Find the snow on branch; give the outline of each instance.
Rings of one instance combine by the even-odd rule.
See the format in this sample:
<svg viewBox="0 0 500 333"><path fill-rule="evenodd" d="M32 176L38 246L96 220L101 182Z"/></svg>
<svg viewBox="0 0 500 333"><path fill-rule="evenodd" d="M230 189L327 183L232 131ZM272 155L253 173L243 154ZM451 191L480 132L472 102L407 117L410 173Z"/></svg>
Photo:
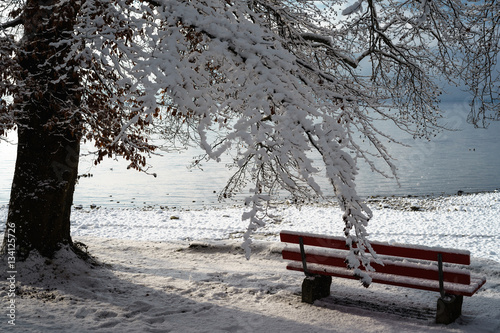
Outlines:
<svg viewBox="0 0 500 333"><path fill-rule="evenodd" d="M333 53L336 57L340 59L353 68L357 68L359 62L340 52L335 50L332 41L332 37L328 37L316 34L310 33L303 33L299 36L304 40L313 41L329 48L329 51Z"/></svg>
<svg viewBox="0 0 500 333"><path fill-rule="evenodd" d="M347 16L351 15L355 13L363 10L362 4L363 2L363 0L358 0L353 4L349 6L342 11L342 15Z"/></svg>
<svg viewBox="0 0 500 333"><path fill-rule="evenodd" d="M8 22L7 22L0 24L0 29L4 29L13 28L17 26L22 25L24 22L22 16L20 16L15 19Z"/></svg>

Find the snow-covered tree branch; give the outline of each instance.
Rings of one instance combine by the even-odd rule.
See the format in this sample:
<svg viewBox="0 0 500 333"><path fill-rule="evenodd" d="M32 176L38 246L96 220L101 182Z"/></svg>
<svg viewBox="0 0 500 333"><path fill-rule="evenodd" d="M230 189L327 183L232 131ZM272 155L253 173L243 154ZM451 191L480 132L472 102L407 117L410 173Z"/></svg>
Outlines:
<svg viewBox="0 0 500 333"><path fill-rule="evenodd" d="M185 143L196 140L210 159L218 160L225 153L232 153L235 172L220 196L228 197L252 184L247 202L250 210L242 217L250 222L245 244L250 245L250 233L268 220L267 208L278 191L286 189L299 203L332 189L344 212L345 234L351 250L349 265L356 269L370 264L366 252L370 250L366 228L372 213L355 192L356 161L363 158L377 171L393 177L397 169L381 141L392 139L374 126L374 119L385 119L416 136L429 137L438 129L440 82L469 83L474 105L489 112L487 118L498 117L498 74L495 67L498 56L498 4L488 2L399 0L395 1L362 0L345 5L344 1L230 0L183 1L177 0L147 0L13 1L1 6L0 56L1 81L0 96L14 96L14 103L0 102L0 133L14 126L23 131L45 131L49 134L63 128L73 141L88 140L95 143L98 162L107 156L124 156L133 168L145 170L147 156L157 148L148 136L160 132L169 140ZM49 116L34 125L31 120L37 117L32 106L41 103ZM22 23L24 36L20 39L14 27ZM314 154L321 157L322 165L313 165ZM36 61L22 60L36 53ZM377 164L380 159L386 162L385 170ZM327 184L319 180L326 176Z"/></svg>

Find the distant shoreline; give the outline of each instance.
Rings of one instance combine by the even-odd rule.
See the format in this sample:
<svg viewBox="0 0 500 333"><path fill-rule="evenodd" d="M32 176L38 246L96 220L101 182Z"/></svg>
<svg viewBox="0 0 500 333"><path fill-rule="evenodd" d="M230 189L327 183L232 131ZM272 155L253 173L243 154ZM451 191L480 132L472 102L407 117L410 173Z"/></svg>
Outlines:
<svg viewBox="0 0 500 333"><path fill-rule="evenodd" d="M440 194L414 195L380 195L370 196L363 198L366 203L370 205L392 204L405 209L403 210L418 210L415 205L407 206L413 201L422 202L464 196L468 196L480 194L497 193L500 189L488 191L473 191L469 192L463 191L459 191L454 194L448 194L444 193ZM156 209L165 210L193 211L214 210L220 210L236 208L245 208L245 204L241 204L241 200L236 200L232 203L228 202L224 202L208 205L204 205L200 207L196 206L172 206L156 204L146 205L121 206L93 204L85 205L78 204L73 206L73 210L90 209L131 210L152 210ZM313 199L310 201L297 204L288 199L282 199L274 201L272 205L281 206L316 206L331 206L335 207L338 206L335 197L328 197L324 199ZM9 204L2 204L0 209L7 209Z"/></svg>

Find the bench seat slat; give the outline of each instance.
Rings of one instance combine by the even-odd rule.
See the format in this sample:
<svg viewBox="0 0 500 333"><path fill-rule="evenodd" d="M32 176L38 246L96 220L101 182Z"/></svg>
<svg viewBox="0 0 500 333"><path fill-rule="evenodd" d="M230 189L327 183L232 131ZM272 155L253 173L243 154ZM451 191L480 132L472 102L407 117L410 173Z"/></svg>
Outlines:
<svg viewBox="0 0 500 333"><path fill-rule="evenodd" d="M436 248L414 245L410 246L400 245L391 245L387 243L371 241L370 243L377 254L384 255L393 256L432 261L437 261L438 254L442 254L442 258L443 262L466 265L470 265L470 252L465 250L461 250L442 248ZM345 238L341 237L329 236L291 231L282 231L280 234L281 241L287 243L299 244L299 237L302 237L304 245L323 247L342 250L346 250Z"/></svg>
<svg viewBox="0 0 500 333"><path fill-rule="evenodd" d="M377 273L401 275L402 276L419 278L439 281L438 267L434 264L428 265L400 261L396 262L391 260L382 260L383 266L374 262L370 263ZM307 250L306 260L308 264L318 264L345 268L345 253L336 253L331 251L327 254L315 253L313 249ZM469 271L455 268L444 267L443 281L448 282L457 283L467 285L471 283ZM284 249L282 252L283 259L292 260L301 262L302 259L300 251L297 247L292 249Z"/></svg>
<svg viewBox="0 0 500 333"><path fill-rule="evenodd" d="M410 277L404 277L376 272L369 272L373 282L424 290L440 292L439 281L435 281ZM471 296L484 285L487 279L479 277L472 277L469 285L460 284L445 282L444 287L445 292L450 294L467 296ZM315 264L311 264L307 266L309 273L316 274L327 275L346 278L359 279L359 277L355 276L353 270L338 267L326 266ZM287 269L303 272L302 264L297 262L291 262L287 265Z"/></svg>

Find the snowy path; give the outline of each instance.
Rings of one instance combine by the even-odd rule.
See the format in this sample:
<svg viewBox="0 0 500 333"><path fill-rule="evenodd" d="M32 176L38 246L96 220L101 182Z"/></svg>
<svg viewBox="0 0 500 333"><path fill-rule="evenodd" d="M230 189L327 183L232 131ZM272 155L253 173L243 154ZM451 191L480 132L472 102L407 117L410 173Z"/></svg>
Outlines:
<svg viewBox="0 0 500 333"><path fill-rule="evenodd" d="M311 306L300 302L300 286L303 275L285 270L276 243L260 243L250 262L244 259L242 251L235 242L201 243L159 243L90 238L81 238L98 257L110 266L91 269L82 265L67 266L74 258L64 253L50 265L41 279L36 262L26 264L21 278L35 287L22 287L23 295L18 304L19 316L15 332L290 332L496 332L500 324L500 266L487 270L489 282L482 291L464 301L463 316L447 327L434 324L436 293L376 285L366 290L355 281L334 278L332 296Z"/></svg>

